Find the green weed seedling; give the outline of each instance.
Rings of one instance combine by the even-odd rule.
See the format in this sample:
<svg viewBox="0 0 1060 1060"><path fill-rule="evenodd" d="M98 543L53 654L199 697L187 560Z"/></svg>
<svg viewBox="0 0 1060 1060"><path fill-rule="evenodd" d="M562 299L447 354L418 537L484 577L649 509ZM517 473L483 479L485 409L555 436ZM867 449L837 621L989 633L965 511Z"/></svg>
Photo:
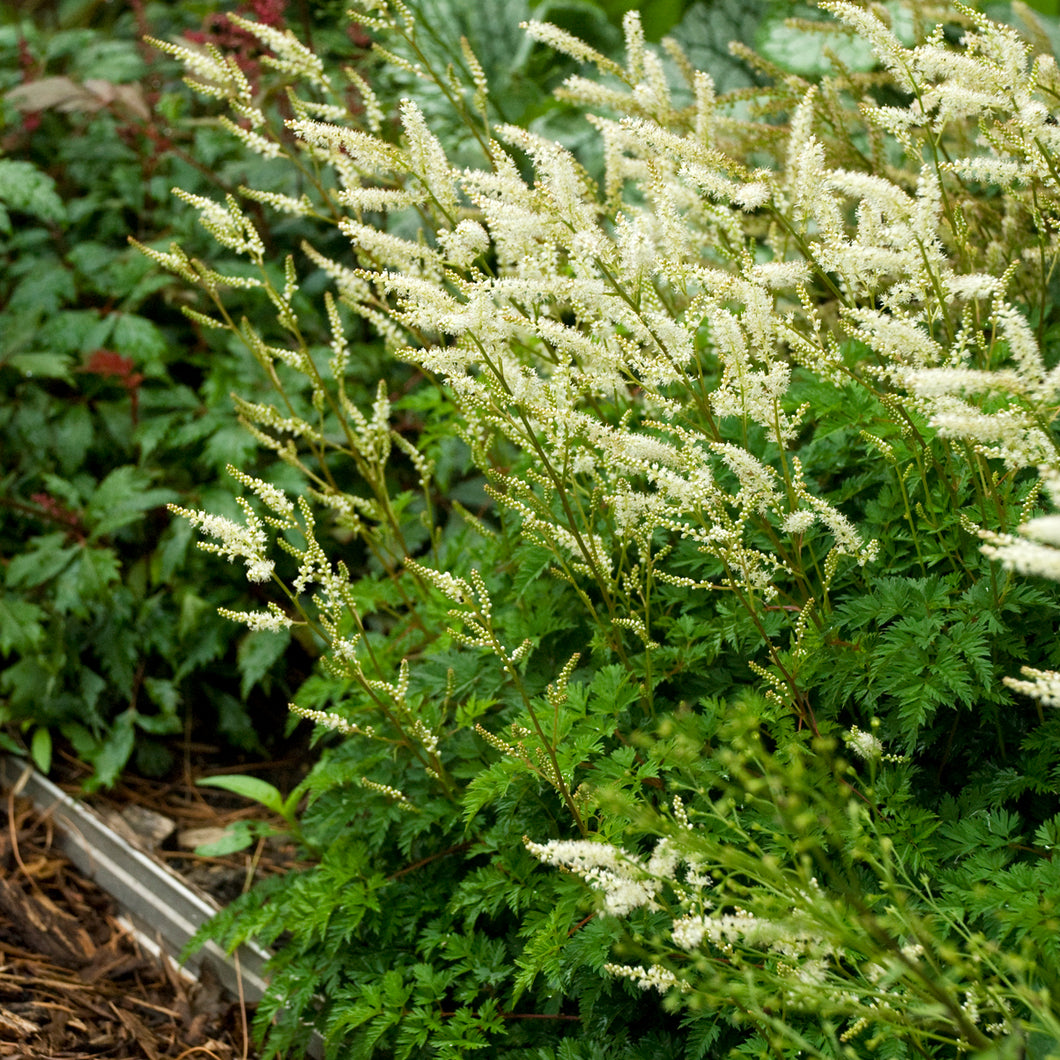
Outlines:
<svg viewBox="0 0 1060 1060"><path fill-rule="evenodd" d="M252 845L260 838L272 836L288 836L297 842L304 842L297 812L299 803L305 793L303 785L296 786L285 799L275 786L260 778L246 775L223 775L202 778L197 781L198 786L218 788L241 796L257 803L284 821L285 828L279 829L262 822L237 821L228 827L224 836L213 842L196 848L196 853L205 856L217 856L242 850Z"/></svg>

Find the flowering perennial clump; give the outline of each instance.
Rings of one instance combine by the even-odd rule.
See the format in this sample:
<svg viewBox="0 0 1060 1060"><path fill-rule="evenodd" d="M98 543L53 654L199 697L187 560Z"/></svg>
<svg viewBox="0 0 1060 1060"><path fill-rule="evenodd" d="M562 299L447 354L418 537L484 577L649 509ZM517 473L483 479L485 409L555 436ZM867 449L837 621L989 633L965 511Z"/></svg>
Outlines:
<svg viewBox="0 0 1060 1060"><path fill-rule="evenodd" d="M371 1050L382 1034L407 1051L425 1041L481 1044L524 1018L519 999L577 996L581 1018L628 987L643 1006L659 991L713 1042L766 1055L846 1056L847 1042L899 1042L902 1057L1013 1047L1060 1026L1036 987L1054 974L1047 901L1057 818L1018 799L1055 793L1055 721L1040 709L1060 702L1060 663L1031 627L1060 615L1055 594L1012 575L1060 580L1058 517L1038 511L1042 493L1060 506L1059 385L1050 279L1060 250L1060 132L1049 108L1060 95L1056 60L966 5L822 2L837 40L869 42L876 63L811 80L747 53L769 84L722 95L673 40L649 48L636 10L626 13L621 61L540 20L524 23L529 38L597 71L572 73L557 94L587 112L603 162L493 111L485 69L466 37L458 45L469 83L433 69L415 5L377 0L356 18L397 43L379 50L406 77L433 84L468 127L480 164L457 163L414 93L388 101L348 71L363 122L354 122L332 75L285 30L253 27L286 83L289 118L273 130L234 60L168 43L206 94L230 102L246 149L298 168L297 187L242 192L308 233L282 264L270 260L255 209L183 196L236 265L209 267L175 247L146 253L204 290L214 308L192 319L239 336L276 391L275 403L237 398L238 418L304 489L297 502L265 480L234 472L268 515L241 497L245 523L175 508L211 539L202 544L276 589L265 610L229 614L255 632L289 629L322 656L294 711L344 739L311 779L324 881L357 879L357 894L302 936L307 960L345 950L348 936L416 951L407 977L380 973L358 948L356 986L337 980L317 1022ZM357 343L369 335L386 346L401 380L358 394ZM259 293L276 320L235 323L226 310L226 287ZM338 793L356 785L380 831L353 825ZM391 895L415 929L396 943L380 915ZM313 337L300 321L310 294L328 284ZM411 875L440 881L428 916ZM496 987L483 970L499 951L513 954ZM620 960L604 959L621 922ZM275 906L255 912L271 932Z"/></svg>

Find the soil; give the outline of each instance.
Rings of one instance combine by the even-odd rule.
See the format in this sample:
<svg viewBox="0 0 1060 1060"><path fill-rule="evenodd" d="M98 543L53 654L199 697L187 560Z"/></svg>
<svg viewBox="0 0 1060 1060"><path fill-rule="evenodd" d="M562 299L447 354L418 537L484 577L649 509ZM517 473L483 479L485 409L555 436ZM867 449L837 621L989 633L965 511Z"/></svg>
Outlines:
<svg viewBox="0 0 1060 1060"><path fill-rule="evenodd" d="M196 983L183 976L170 959L146 952L120 918L109 896L82 875L54 848L51 822L25 801L5 791L0 799L0 1057L33 1060L87 1060L91 1058L135 1058L139 1060L250 1060L255 1054L247 1031L254 1013L205 975ZM294 849L279 840L260 840L249 850L219 857L197 856L191 846L215 836L236 819L264 819L264 810L224 791L196 787L194 779L213 772L256 772L287 791L304 770L297 760L226 768L188 754L179 775L160 780L126 777L111 792L88 799L118 830L223 904L263 875L283 871L293 863ZM51 776L74 795L80 791L79 764L68 758Z"/></svg>

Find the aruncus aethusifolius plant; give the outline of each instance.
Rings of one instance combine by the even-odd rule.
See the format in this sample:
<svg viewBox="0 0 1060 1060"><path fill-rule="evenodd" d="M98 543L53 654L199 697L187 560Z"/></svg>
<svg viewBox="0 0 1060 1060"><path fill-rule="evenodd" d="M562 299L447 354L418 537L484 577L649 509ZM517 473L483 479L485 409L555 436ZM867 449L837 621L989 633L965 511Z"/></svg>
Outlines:
<svg viewBox="0 0 1060 1060"><path fill-rule="evenodd" d="M1040 483L1054 491L1057 400L1051 275L1057 252L1056 61L968 7L821 5L873 49L878 66L809 82L752 57L773 83L722 97L671 41L661 53L646 46L636 13L627 14L621 64L553 26L527 22L531 37L597 68L597 78L570 77L560 94L584 107L603 141L604 172L593 176L564 145L493 118L485 76L465 41L466 87L429 66L412 8L379 2L356 17L395 42L384 55L441 87L483 151L478 168L455 167L413 98L401 99L390 136L386 106L356 71L346 76L366 123L353 121L338 79L290 35L256 28L290 87L291 120L275 129L230 60L162 44L243 121L229 125L250 149L302 173L304 195L244 194L346 244L327 253L312 235L278 268L239 201L193 200L207 229L242 263L223 272L173 249L150 255L204 290L214 307L194 319L240 335L277 389L274 404L236 400L240 419L305 482L299 498L234 470L267 513L243 499L244 523L185 511L217 551L276 589L264 612L232 616L257 629L295 627L320 645L322 670L293 709L342 735L310 779L303 834L320 868L237 906L217 930L229 938L291 930L276 989L297 995L272 1038L274 1050L294 1040L315 988L324 998L315 1019L336 1052L459 1055L472 1047L589 1057L609 1042L616 1055L847 1055L854 1042L904 1056L996 1049L1014 1057L1058 1038L1055 869L1058 722L1015 694L1055 703L1057 651L1035 634L1057 619L1057 593L1010 572L1051 574L1052 517L1035 516ZM352 389L350 334L368 325L414 373L404 394L381 382L374 395ZM324 274L327 346L302 334L297 305ZM224 288L259 289L275 319L237 323L226 314ZM581 881L603 896L594 914Z"/></svg>

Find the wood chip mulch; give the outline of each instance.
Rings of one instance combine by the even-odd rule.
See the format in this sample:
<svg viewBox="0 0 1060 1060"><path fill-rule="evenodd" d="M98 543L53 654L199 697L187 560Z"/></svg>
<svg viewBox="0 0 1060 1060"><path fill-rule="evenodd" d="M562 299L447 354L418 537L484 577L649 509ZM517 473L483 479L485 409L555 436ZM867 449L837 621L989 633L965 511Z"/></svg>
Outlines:
<svg viewBox="0 0 1060 1060"><path fill-rule="evenodd" d="M88 1060L92 1058L151 1060L246 1060L253 1055L246 1039L250 1013L206 978L197 983L185 979L170 961L147 954L119 919L110 897L79 874L54 847L50 822L35 812L29 802L9 795L0 800L0 1057L33 1060Z"/></svg>

